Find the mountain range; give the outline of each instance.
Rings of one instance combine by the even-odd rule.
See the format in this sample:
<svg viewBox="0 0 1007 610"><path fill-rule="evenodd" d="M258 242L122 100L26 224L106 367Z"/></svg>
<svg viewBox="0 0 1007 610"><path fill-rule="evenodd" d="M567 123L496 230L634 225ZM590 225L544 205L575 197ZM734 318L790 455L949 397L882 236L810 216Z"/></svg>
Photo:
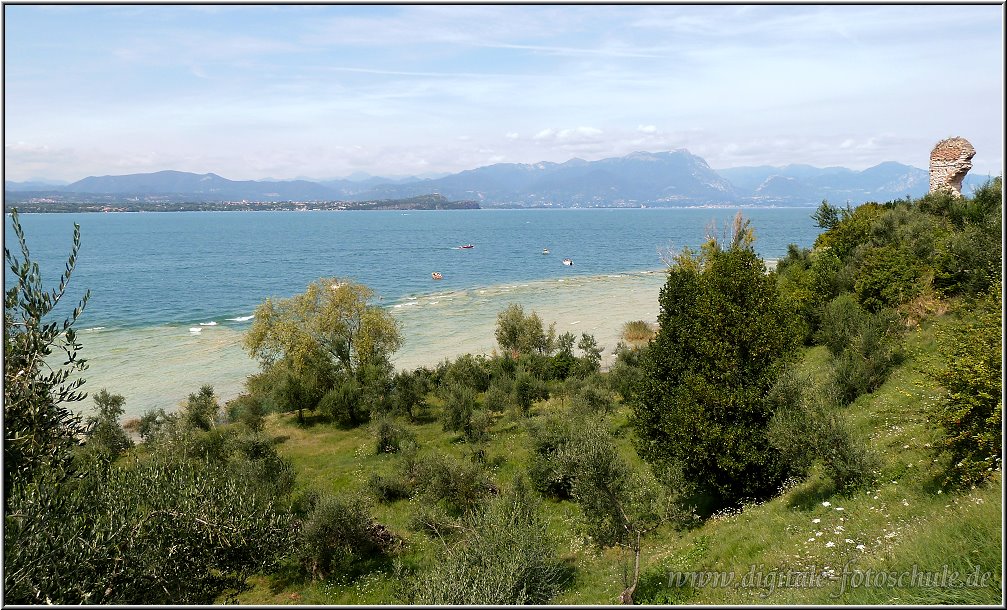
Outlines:
<svg viewBox="0 0 1007 610"><path fill-rule="evenodd" d="M841 167L818 168L808 165L738 167L714 170L701 158L684 149L661 152L641 152L593 161L575 158L563 163L542 162L533 164L500 163L435 178L383 178L370 176L363 179L266 181L233 181L213 173L201 174L167 170L153 173L88 177L70 184L5 182L5 200L12 202L49 197L63 202L76 197L107 200L230 201L375 201L438 194L450 200L476 201L483 207L666 207L708 205L815 205L824 199L843 205L921 196L929 190L928 171L890 161L859 171ZM985 181L985 177L968 176L965 181L966 192Z"/></svg>

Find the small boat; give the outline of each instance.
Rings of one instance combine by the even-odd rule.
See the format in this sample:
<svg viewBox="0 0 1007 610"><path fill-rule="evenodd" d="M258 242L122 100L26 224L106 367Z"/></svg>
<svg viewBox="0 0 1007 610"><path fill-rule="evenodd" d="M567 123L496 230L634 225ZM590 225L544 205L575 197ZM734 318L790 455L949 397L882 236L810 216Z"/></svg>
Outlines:
<svg viewBox="0 0 1007 610"><path fill-rule="evenodd" d="M462 249L470 249L474 248L474 245L472 244L467 244L459 246Z"/></svg>
<svg viewBox="0 0 1007 610"><path fill-rule="evenodd" d="M573 263L572 259L568 258L566 258L562 260L562 262L564 265L571 266L574 264Z"/></svg>
<svg viewBox="0 0 1007 610"><path fill-rule="evenodd" d="M432 272L431 275L432 279L436 280L440 280L444 278L440 272Z"/></svg>
<svg viewBox="0 0 1007 610"><path fill-rule="evenodd" d="M544 248L542 252L543 255L548 255L550 252L548 248Z"/></svg>

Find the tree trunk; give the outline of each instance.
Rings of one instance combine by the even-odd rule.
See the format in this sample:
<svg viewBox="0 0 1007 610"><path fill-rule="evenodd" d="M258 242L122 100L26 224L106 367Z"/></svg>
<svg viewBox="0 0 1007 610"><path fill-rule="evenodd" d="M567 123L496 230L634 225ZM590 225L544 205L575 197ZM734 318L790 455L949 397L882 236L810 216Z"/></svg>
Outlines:
<svg viewBox="0 0 1007 610"><path fill-rule="evenodd" d="M634 568L632 584L626 589L622 593L620 597L620 603L630 605L634 604L633 595L637 586L639 578L641 547L641 534L637 531L634 547Z"/></svg>

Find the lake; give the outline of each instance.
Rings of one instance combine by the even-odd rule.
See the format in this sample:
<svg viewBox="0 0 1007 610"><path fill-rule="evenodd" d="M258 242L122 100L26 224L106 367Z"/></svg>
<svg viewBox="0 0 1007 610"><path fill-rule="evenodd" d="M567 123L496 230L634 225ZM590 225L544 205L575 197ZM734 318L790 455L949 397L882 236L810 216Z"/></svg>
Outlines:
<svg viewBox="0 0 1007 610"><path fill-rule="evenodd" d="M72 223L80 223L82 245L65 306L69 309L88 288L93 296L77 326L89 365L86 388L92 393L103 387L126 396L127 415L133 416L155 407L171 409L203 383L211 383L223 400L240 393L243 378L258 368L241 348L241 337L256 306L268 297L282 298L297 294L318 277L333 276L364 283L376 292L376 303L388 308L403 323L404 345L394 360L401 368L433 363L465 352L486 353L494 348L493 328L497 313L513 301L557 324L557 332L594 333L610 356L624 321L657 318L657 296L663 283L662 252L700 245L709 231L724 234L737 210L716 208L650 209L570 209L421 211L118 213L101 214L29 214L20 216L34 260L39 261L47 285L55 285L71 245ZM814 207L745 209L755 231L757 252L767 260L783 256L790 242L809 248L819 231L810 217ZM18 251L8 216L5 221L5 246ZM430 278L435 271L443 275L442 281Z"/></svg>

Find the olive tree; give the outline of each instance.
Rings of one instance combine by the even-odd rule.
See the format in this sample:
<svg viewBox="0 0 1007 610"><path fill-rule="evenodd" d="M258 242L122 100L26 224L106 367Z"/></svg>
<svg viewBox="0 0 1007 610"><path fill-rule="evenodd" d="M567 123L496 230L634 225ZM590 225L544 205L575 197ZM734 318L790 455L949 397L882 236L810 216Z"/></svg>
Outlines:
<svg viewBox="0 0 1007 610"><path fill-rule="evenodd" d="M82 313L90 296L90 291L85 293L68 318L60 321L50 319L52 313L65 296L80 246L80 226L74 223L73 244L57 288L47 290L43 285L39 264L31 260L30 253L16 210L11 212L11 223L20 247L20 258L5 247L5 262L12 279L4 297L4 472L5 504L13 482L29 480L43 470L67 467L77 437L83 430L80 418L66 404L84 400L86 394L80 390L85 379L75 376L87 369L86 361L78 356L81 345L77 342L73 325ZM54 366L55 353L63 364Z"/></svg>

